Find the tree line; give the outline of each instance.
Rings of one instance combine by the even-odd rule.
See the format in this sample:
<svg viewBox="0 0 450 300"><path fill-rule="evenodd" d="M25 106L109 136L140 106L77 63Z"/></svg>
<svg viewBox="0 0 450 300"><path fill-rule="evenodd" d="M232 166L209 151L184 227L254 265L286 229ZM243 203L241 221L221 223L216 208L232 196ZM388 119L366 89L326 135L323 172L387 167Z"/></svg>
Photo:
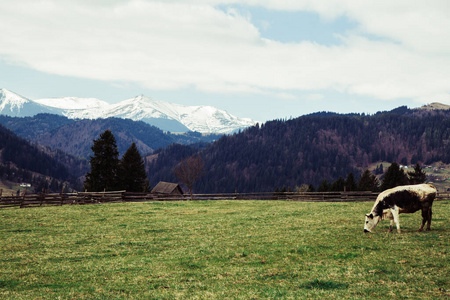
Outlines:
<svg viewBox="0 0 450 300"><path fill-rule="evenodd" d="M145 170L144 162L135 144L131 145L120 160L114 135L107 129L93 144L92 149L94 155L90 158L91 170L87 175L84 184L85 189L89 191L100 191L125 190L135 192L141 192L148 191L150 187ZM333 182L328 182L325 178L316 189L312 184L296 186L294 191L303 192L362 191L379 192L399 185L418 184L426 181L426 173L417 162L413 171L405 172L398 163L393 162L383 175L380 182L375 174L366 168L357 181L352 171L346 178L340 177ZM204 162L200 155L187 152L188 156L184 158L177 164L173 171L173 175L187 186L192 197L194 184L205 174ZM281 189L277 188L275 192L293 191L285 186ZM383 167L381 163L375 170L376 174L382 172ZM172 147L180 147L176 145Z"/></svg>
<svg viewBox="0 0 450 300"><path fill-rule="evenodd" d="M413 170L405 172L398 163L393 162L384 174L383 174L381 182L378 180L377 176L367 169L362 174L356 183L353 173L351 173L345 178L339 177L335 182L329 183L325 178L317 188L317 192L344 191L365 191L380 192L397 186L413 184L418 184L426 182L427 176L425 172L417 162ZM314 185L309 185L307 191L315 191ZM374 171L379 172L379 167Z"/></svg>

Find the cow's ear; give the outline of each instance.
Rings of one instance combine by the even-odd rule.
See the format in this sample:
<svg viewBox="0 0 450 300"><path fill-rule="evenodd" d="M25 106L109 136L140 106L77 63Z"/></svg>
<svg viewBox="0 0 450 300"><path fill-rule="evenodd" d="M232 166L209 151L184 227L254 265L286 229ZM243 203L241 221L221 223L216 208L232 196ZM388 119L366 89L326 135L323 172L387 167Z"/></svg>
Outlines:
<svg viewBox="0 0 450 300"><path fill-rule="evenodd" d="M370 220L371 219L375 218L374 217L372 213L369 215Z"/></svg>

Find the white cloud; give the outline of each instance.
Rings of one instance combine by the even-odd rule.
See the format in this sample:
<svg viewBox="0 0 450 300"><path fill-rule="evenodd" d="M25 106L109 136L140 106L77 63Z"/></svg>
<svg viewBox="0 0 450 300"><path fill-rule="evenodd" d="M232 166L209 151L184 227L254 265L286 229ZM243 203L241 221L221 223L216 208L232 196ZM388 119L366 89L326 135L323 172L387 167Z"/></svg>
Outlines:
<svg viewBox="0 0 450 300"><path fill-rule="evenodd" d="M323 89L332 89L348 93L386 99L411 98L423 103L430 102L433 97L450 104L450 11L448 1L411 2L407 1L346 1L328 0L300 1L257 0L237 1L147 1L141 0L119 1L18 0L10 3L0 2L0 57L48 73L120 82L135 82L151 89L175 89L191 87L204 91L239 93L269 94L283 98L293 98L292 91L317 91ZM325 19L347 16L359 24L358 29L342 37L342 46L325 46L306 41L297 43L282 43L263 39L249 16L242 16L232 9L227 12L216 8L216 4L245 3L249 5L261 5L270 9L287 10L305 10L318 13Z"/></svg>
<svg viewBox="0 0 450 300"><path fill-rule="evenodd" d="M305 95L305 100L311 102L315 102L323 100L326 97L322 94L318 93L313 93Z"/></svg>

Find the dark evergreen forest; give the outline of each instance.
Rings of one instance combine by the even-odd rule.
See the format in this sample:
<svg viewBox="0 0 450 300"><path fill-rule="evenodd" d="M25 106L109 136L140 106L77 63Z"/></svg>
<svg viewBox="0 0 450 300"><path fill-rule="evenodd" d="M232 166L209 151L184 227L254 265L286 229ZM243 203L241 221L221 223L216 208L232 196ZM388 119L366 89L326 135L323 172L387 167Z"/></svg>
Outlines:
<svg viewBox="0 0 450 300"><path fill-rule="evenodd" d="M68 170L65 165L47 153L39 147L31 144L25 140L17 136L11 131L0 125L0 179L10 180L10 181L31 183L35 187L52 188L59 191L63 182L69 182L73 188L76 186L76 179ZM48 181L48 177L53 178Z"/></svg>
<svg viewBox="0 0 450 300"><path fill-rule="evenodd" d="M205 163L206 175L199 180L194 188L196 193L217 192L232 192L236 189L240 192L270 192L283 187L293 188L302 184L313 184L316 188L324 179L332 182L341 177L345 178L351 172L357 178L372 163L383 161L405 164L427 164L437 161L450 163L450 111L431 111L410 110L403 106L389 112L381 112L374 115L319 113L304 116L290 120L276 120L252 127L234 135L224 136L204 149L198 149L187 146L173 146L157 152L149 164L149 172L150 184L155 185L159 180L176 181L173 172L175 165L183 158L199 151Z"/></svg>

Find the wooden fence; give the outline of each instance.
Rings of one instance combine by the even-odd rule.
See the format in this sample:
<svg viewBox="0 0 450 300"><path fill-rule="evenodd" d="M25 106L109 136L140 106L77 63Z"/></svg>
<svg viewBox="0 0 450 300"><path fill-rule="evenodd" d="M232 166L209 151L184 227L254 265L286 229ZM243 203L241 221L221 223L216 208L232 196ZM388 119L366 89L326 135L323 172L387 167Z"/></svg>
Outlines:
<svg viewBox="0 0 450 300"><path fill-rule="evenodd" d="M190 200L190 195L165 195L149 193L134 193L123 191L116 191L112 192L100 192L96 193L88 192L69 193L39 194L16 196L2 196L0 191L0 208L15 207L57 206L64 205L78 205L103 203L126 202L165 201L183 201ZM367 192L324 192L302 193L291 193L293 192L281 193L278 192L274 193L240 193L218 194L194 194L194 200L214 201L221 200L273 200L323 202L353 202L374 201L379 193ZM438 195L437 200L450 200L450 193L443 193Z"/></svg>

